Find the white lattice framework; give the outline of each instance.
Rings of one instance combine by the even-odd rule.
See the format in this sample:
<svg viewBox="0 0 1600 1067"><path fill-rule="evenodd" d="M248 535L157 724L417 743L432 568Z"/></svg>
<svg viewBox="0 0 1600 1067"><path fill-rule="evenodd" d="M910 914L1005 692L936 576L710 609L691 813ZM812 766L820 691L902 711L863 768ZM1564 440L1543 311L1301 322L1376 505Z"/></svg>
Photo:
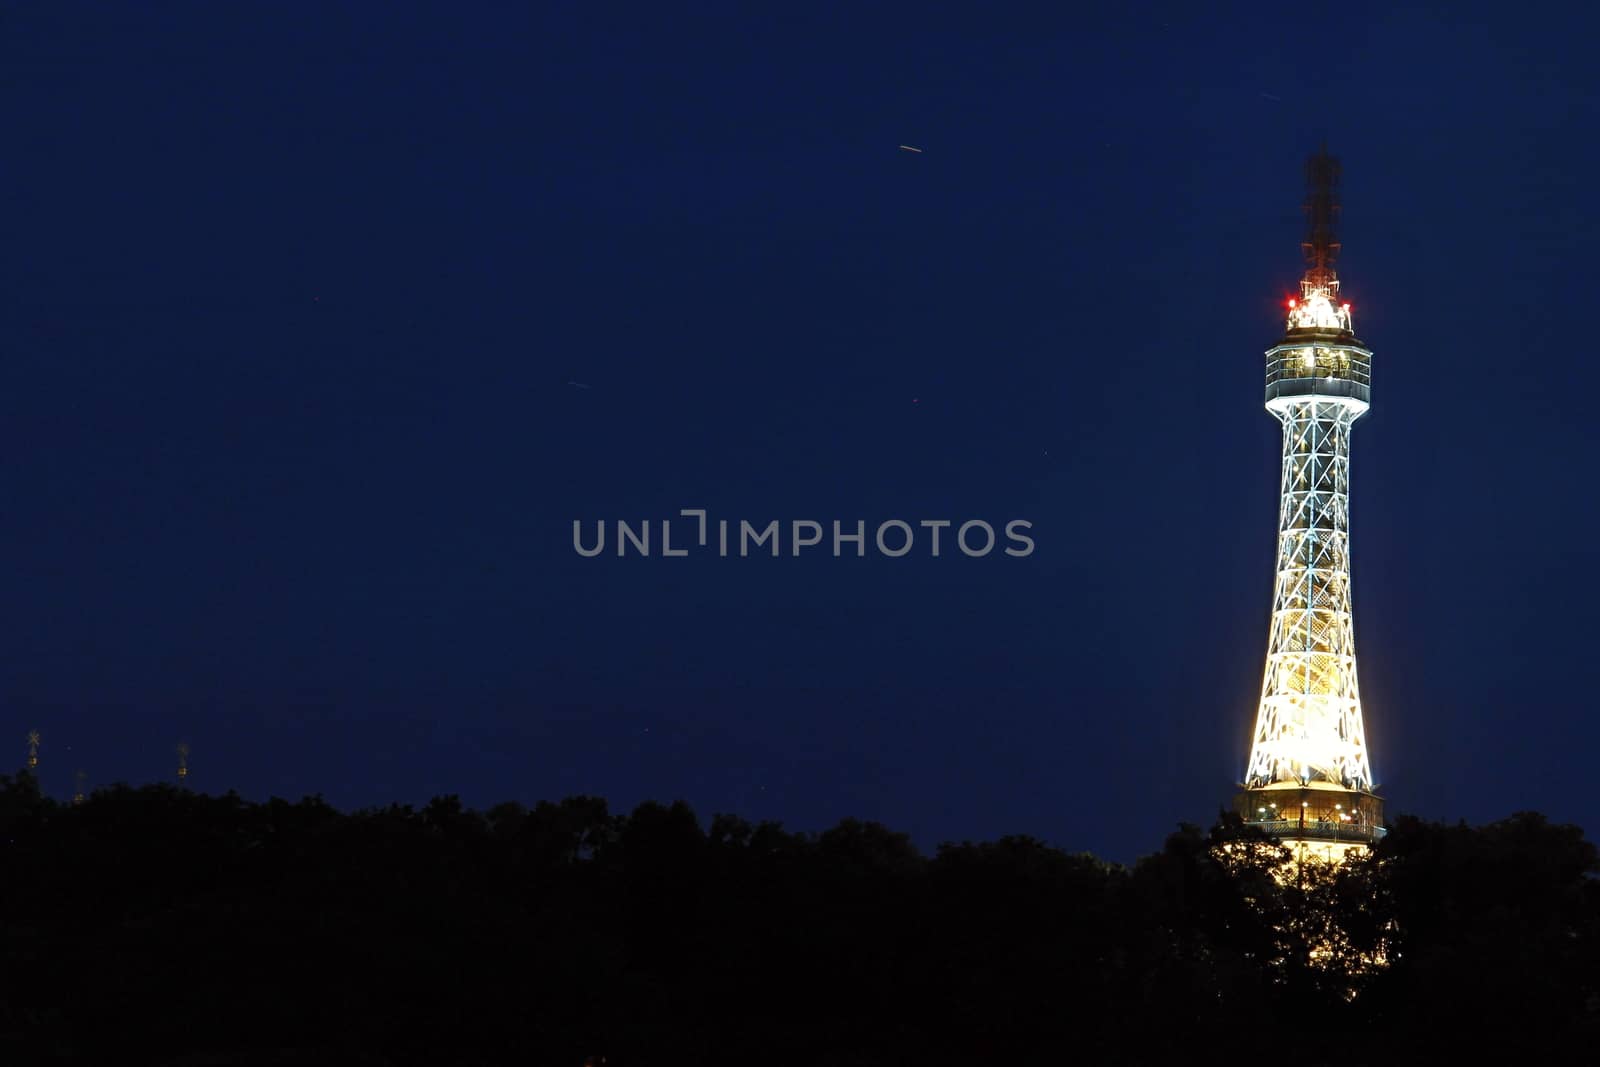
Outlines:
<svg viewBox="0 0 1600 1067"><path fill-rule="evenodd" d="M1349 507L1350 438L1354 421L1368 409L1366 401L1348 396L1300 395L1274 397L1267 406L1282 422L1282 470L1277 562L1267 658L1245 785L1254 788L1279 783L1328 782L1348 789L1371 790L1374 786L1364 735L1353 631L1350 576ZM1325 369L1311 364L1330 360L1328 383L1346 375L1337 369L1340 350L1306 348L1306 378L1313 379Z"/></svg>

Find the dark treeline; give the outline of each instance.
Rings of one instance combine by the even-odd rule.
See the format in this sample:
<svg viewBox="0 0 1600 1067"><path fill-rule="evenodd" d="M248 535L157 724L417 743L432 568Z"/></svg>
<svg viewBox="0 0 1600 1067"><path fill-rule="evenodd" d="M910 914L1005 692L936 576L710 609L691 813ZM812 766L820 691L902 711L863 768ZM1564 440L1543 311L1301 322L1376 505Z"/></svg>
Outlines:
<svg viewBox="0 0 1600 1067"><path fill-rule="evenodd" d="M455 800L343 814L317 799L255 803L161 787L102 789L76 807L47 799L27 774L0 779L0 968L0 1063L439 1065L704 1065L1071 1064L1299 1060L1306 1063L1486 1062L1592 1048L1600 1037L1600 896L1594 847L1576 830L1527 813L1478 829L1400 818L1370 860L1282 885L1272 876L1283 850L1225 820L1208 832L1182 825L1157 852L1127 869L1019 837L942 846L930 857L882 825L850 821L815 835L718 815L706 826L687 806L646 804L623 816L592 798L470 812Z"/></svg>

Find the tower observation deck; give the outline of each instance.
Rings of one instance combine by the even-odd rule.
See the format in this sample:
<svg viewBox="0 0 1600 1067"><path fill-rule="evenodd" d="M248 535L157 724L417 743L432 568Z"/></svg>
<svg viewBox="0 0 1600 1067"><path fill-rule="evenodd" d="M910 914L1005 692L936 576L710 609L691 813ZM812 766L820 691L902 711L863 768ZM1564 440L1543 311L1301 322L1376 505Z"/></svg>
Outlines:
<svg viewBox="0 0 1600 1067"><path fill-rule="evenodd" d="M1278 837L1302 859L1313 856L1334 862L1382 837L1382 800L1377 796L1364 732L1352 621L1349 516L1350 441L1353 424L1369 407L1372 352L1354 335L1350 304L1342 300L1336 275L1339 163L1323 151L1307 160L1307 235L1301 246L1307 263L1298 298L1288 300L1286 332L1266 353L1266 407L1282 425L1281 483L1275 580L1265 668L1248 766L1234 806L1244 820Z"/></svg>

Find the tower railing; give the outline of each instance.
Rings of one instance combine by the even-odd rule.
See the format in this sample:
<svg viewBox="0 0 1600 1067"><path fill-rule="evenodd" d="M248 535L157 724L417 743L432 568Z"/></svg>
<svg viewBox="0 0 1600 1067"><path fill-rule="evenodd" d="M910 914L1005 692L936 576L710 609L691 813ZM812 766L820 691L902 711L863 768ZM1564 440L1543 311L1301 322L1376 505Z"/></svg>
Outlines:
<svg viewBox="0 0 1600 1067"><path fill-rule="evenodd" d="M1303 821L1290 819L1245 820L1245 825L1259 828L1265 833L1276 838L1324 840L1375 843L1386 835L1386 828L1376 825L1364 825L1350 821L1319 819L1311 819Z"/></svg>

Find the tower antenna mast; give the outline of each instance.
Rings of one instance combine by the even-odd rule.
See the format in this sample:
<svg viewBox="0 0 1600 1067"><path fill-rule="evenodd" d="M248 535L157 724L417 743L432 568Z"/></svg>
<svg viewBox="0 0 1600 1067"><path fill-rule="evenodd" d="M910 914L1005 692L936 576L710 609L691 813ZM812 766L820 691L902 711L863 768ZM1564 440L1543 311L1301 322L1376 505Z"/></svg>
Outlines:
<svg viewBox="0 0 1600 1067"><path fill-rule="evenodd" d="M1340 283L1334 266L1342 247L1336 233L1341 211L1339 192L1341 166L1336 158L1328 154L1325 147L1307 159L1304 167L1307 189L1304 207L1307 229L1300 247L1306 264L1299 299L1289 301L1289 328L1352 331L1350 305L1340 300Z"/></svg>
<svg viewBox="0 0 1600 1067"><path fill-rule="evenodd" d="M1336 234L1341 207L1338 191L1341 173L1339 161L1328 154L1325 147L1306 161L1307 198L1304 206L1307 222L1307 232L1301 248L1308 266L1302 285L1303 295L1310 296L1309 290L1320 289L1327 291L1330 297L1337 295L1338 283L1334 265L1342 248Z"/></svg>
<svg viewBox="0 0 1600 1067"><path fill-rule="evenodd" d="M27 736L28 748L27 768L31 771L36 769L39 761L38 752L41 741L39 730L35 729L29 731Z"/></svg>

